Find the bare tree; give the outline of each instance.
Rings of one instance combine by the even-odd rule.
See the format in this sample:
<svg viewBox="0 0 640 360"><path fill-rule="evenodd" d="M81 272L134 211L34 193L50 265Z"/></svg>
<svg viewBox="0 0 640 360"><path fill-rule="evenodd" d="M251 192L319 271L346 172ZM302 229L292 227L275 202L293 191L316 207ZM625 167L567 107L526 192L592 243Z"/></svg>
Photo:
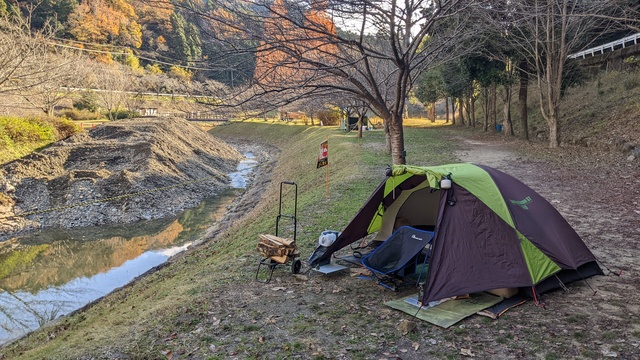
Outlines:
<svg viewBox="0 0 640 360"><path fill-rule="evenodd" d="M311 126L315 126L315 119L318 113L328 108L329 104L336 103L337 99L333 99L333 97L325 96L327 97L312 97L303 99L297 103L298 108L304 111L307 117L309 117Z"/></svg>
<svg viewBox="0 0 640 360"><path fill-rule="evenodd" d="M455 56L456 44L470 33L464 29L471 11L480 1L447 0L437 1L411 0L337 0L284 1L250 0L246 1L223 0L215 2L216 10L200 14L215 24L217 29L225 29L224 34L233 33L236 44L242 39L246 51L253 51L257 57L256 75L251 93L256 96L277 92L284 101L292 101L300 98L338 92L349 93L368 103L375 112L384 119L388 131L393 164L404 164L406 160L403 130L403 113L408 93L412 86L413 78L420 72ZM219 41L229 42L229 36L223 37L212 30L207 35ZM243 95L245 101L252 98Z"/></svg>
<svg viewBox="0 0 640 360"><path fill-rule="evenodd" d="M566 83L564 80L568 55L588 47L601 36L616 28L618 24L608 15L614 8L615 0L599 1L561 0L532 0L526 1L511 2L507 11L510 25L504 38L528 60L532 75L536 79L540 98L540 109L549 131L549 148L559 147L559 124L561 100Z"/></svg>
<svg viewBox="0 0 640 360"><path fill-rule="evenodd" d="M0 93L9 92L13 93L36 86L47 80L47 75L52 65L43 60L48 52L47 45L53 33L48 26L39 31L31 32L29 22L18 15L11 14L0 17Z"/></svg>
<svg viewBox="0 0 640 360"><path fill-rule="evenodd" d="M116 120L118 111L124 106L126 98L131 95L127 92L129 83L126 71L120 64L110 65L94 63L86 68L87 74L86 73L87 88L91 88L95 90L96 97L99 101L100 105L107 113L109 120Z"/></svg>
<svg viewBox="0 0 640 360"><path fill-rule="evenodd" d="M368 103L360 100L357 104L355 108L356 113L358 116L358 138L362 138L362 130L364 126L363 122L366 117L367 114L370 109Z"/></svg>
<svg viewBox="0 0 640 360"><path fill-rule="evenodd" d="M48 116L53 116L55 107L63 100L69 98L71 94L80 82L81 77L78 68L80 58L78 55L67 51L62 51L54 52L55 48L44 54L40 61L48 65L46 71L33 75L34 85L24 88L18 90L18 93L29 103L33 106L41 110Z"/></svg>

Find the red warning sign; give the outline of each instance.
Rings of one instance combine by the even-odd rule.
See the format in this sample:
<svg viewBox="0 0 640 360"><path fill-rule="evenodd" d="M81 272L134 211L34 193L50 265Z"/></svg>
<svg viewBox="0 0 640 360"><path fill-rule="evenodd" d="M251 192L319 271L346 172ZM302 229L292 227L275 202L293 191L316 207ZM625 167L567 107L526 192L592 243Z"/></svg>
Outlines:
<svg viewBox="0 0 640 360"><path fill-rule="evenodd" d="M328 165L328 139L320 144L320 151L318 156L317 167L318 168L324 167L324 166Z"/></svg>

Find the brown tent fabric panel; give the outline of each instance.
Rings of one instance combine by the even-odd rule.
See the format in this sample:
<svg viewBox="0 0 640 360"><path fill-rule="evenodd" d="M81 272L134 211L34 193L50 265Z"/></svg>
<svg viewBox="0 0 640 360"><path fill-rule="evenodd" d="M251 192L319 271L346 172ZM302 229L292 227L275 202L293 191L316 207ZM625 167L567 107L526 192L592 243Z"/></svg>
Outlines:
<svg viewBox="0 0 640 360"><path fill-rule="evenodd" d="M385 178L342 232L342 233L330 247L326 251L326 252L311 264L312 266L328 259L336 251L368 235L368 228L381 203L387 208L403 190L412 189L420 184L425 180L425 176L412 176L397 186L395 191L384 196L385 184L389 178Z"/></svg>
<svg viewBox="0 0 640 360"><path fill-rule="evenodd" d="M499 288L507 288L529 286L533 285L515 230L472 194L454 183L452 190L444 190L440 205L442 209L439 216L429 269L428 282L425 286L423 303L448 297ZM453 206L447 205L447 197L453 189L456 202Z"/></svg>
<svg viewBox="0 0 640 360"><path fill-rule="evenodd" d="M509 175L489 167L477 165L488 173L492 178L502 194L513 219L516 229L559 266L564 269L575 269L584 264L595 260L595 258L575 231L551 204L533 190L518 180Z"/></svg>
<svg viewBox="0 0 640 360"><path fill-rule="evenodd" d="M377 188L354 217L336 240L316 262L320 263L325 260L329 259L334 252L368 235L367 230L372 219L378 210L380 204L383 200L386 178Z"/></svg>

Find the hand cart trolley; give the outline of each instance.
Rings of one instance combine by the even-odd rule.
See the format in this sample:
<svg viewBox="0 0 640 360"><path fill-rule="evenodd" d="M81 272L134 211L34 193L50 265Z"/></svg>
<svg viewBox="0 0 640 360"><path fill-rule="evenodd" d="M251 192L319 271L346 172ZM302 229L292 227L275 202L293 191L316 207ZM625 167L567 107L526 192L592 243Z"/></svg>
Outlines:
<svg viewBox="0 0 640 360"><path fill-rule="evenodd" d="M289 266L293 274L299 274L302 264L299 259L300 253L297 248L296 242L297 230L297 183L290 181L284 181L280 183L279 206L279 210L276 220L275 235L263 234L259 234L259 241L257 249L264 258L260 259L256 275L256 280L260 282L266 283L270 282L275 268L280 265ZM294 203L293 214L283 214L283 188L285 185L294 187ZM283 218L288 219L293 222L293 238L284 238L279 236L281 221ZM266 266L268 274L262 278L260 275L262 266Z"/></svg>

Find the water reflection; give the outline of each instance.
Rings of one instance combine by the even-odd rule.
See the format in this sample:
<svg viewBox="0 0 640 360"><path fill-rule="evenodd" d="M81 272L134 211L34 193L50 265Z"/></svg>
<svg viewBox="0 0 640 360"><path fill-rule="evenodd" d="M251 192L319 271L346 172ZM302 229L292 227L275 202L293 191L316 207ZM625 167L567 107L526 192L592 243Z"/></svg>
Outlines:
<svg viewBox="0 0 640 360"><path fill-rule="evenodd" d="M239 164L236 172L229 174L234 188L213 199L207 199L195 208L187 210L177 218L143 222L138 224L88 228L76 230L46 230L26 237L0 242L0 344L7 342L39 327L48 321L69 313L129 282L146 271L164 262L171 256L184 250L194 241L200 238L209 227L238 193L237 189L246 187L246 178L256 163L252 154L248 153L245 160Z"/></svg>

